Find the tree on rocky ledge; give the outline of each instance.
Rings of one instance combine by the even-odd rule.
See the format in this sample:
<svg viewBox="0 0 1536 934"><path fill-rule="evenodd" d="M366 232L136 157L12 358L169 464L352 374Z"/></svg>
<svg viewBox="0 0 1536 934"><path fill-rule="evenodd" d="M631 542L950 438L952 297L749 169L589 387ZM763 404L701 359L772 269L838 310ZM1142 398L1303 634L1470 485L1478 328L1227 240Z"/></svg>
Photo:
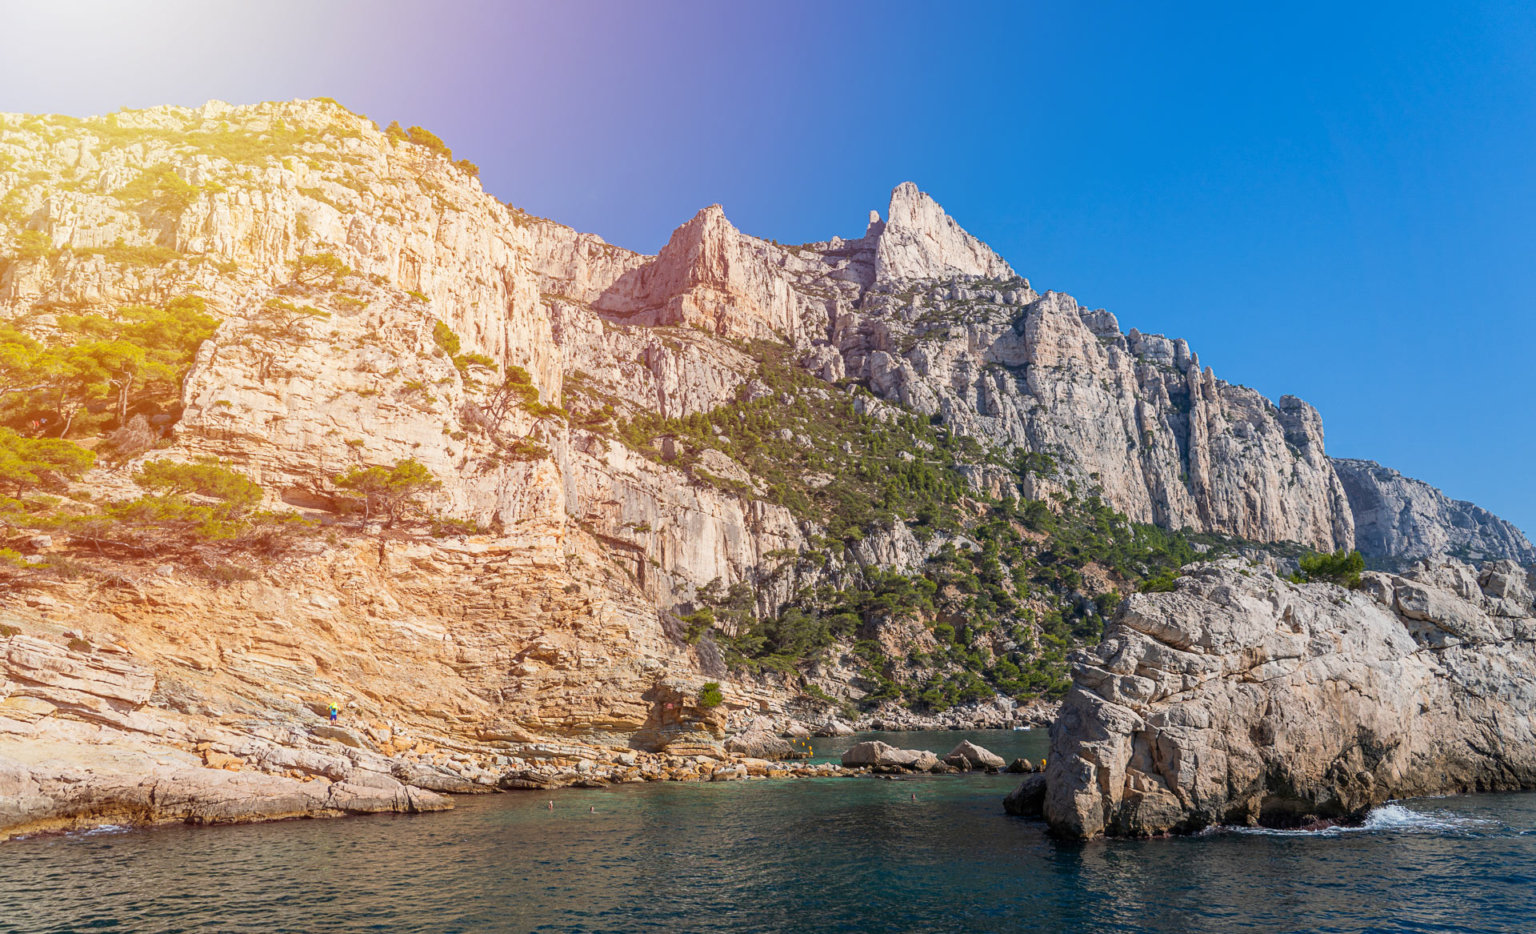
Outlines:
<svg viewBox="0 0 1536 934"><path fill-rule="evenodd" d="M384 519L384 529L391 529L400 519L423 510L422 498L428 493L440 488L441 484L423 464L413 458L398 461L391 467L376 466L355 468L335 478L335 483L362 504L365 521L380 517Z"/></svg>
<svg viewBox="0 0 1536 934"><path fill-rule="evenodd" d="M91 451L60 439L36 439L23 437L11 429L0 428L0 484L13 489L18 498L27 490L43 486L51 481L77 478L94 464L95 456Z"/></svg>

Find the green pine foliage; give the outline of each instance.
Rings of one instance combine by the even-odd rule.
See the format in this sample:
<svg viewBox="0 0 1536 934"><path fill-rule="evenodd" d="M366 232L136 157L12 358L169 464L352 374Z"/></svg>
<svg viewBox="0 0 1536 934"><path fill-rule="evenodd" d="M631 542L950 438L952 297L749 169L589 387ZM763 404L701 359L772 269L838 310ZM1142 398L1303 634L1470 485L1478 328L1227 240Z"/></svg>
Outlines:
<svg viewBox="0 0 1536 934"><path fill-rule="evenodd" d="M427 494L440 488L441 484L421 462L411 458L397 461L389 467L378 466L358 467L334 478L334 482L361 507L365 520L383 518L384 528L390 529L403 520L418 516L425 516L424 499Z"/></svg>
<svg viewBox="0 0 1536 934"><path fill-rule="evenodd" d="M63 439L25 437L9 428L0 427L0 487L12 490L15 497L20 498L27 492L78 478L94 464L95 456L92 452Z"/></svg>
<svg viewBox="0 0 1536 934"><path fill-rule="evenodd" d="M1361 574L1365 568L1364 557L1357 551L1350 551L1342 548L1332 553L1311 552L1298 558L1299 572L1291 579L1296 582L1328 582L1356 590L1361 584Z"/></svg>
<svg viewBox="0 0 1536 934"><path fill-rule="evenodd" d="M712 447L738 460L761 481L767 498L827 531L811 550L772 556L780 562L754 580L704 586L681 619L685 641L713 640L733 669L798 675L808 666L850 652L858 661L868 704L892 698L934 710L1002 693L1018 697L1059 696L1069 684L1066 657L1070 649L1096 641L1123 594L1148 581L1171 580L1177 569L1200 556L1197 544L1221 546L1222 540L1130 522L1093 495L1031 500L1014 495L995 499L972 488L966 474L979 465L1007 466L1017 475L1052 476L1055 461L1045 453L1011 454L988 449L912 413L859 404L861 390L838 392L786 361L783 348L758 343L757 400L744 389L734 404L676 420L645 414L619 423L615 432L626 444L662 463L669 439L675 465L691 469L696 481L728 487L695 466L701 452ZM911 573L865 568L843 577L843 583L803 588L780 606L763 607L764 596L787 574L829 566L857 567L847 551L861 539L896 522L906 523L921 539L947 538L931 559ZM895 623L926 627L935 647L921 655L892 659L880 647L879 634Z"/></svg>
<svg viewBox="0 0 1536 934"><path fill-rule="evenodd" d="M439 154L452 161L452 151L443 140L433 133L420 126L412 126L405 132L409 141Z"/></svg>
<svg viewBox="0 0 1536 934"><path fill-rule="evenodd" d="M20 232L16 237L15 256L21 260L34 260L48 257L54 252L51 239L44 233L40 231L27 229Z"/></svg>
<svg viewBox="0 0 1536 934"><path fill-rule="evenodd" d="M0 323L0 423L20 430L46 418L46 434L67 438L71 433L93 434L110 424L121 426L136 411L162 412L178 406L182 382L199 346L215 333L220 321L207 312L204 299L189 295L160 305L129 305L106 313L58 316L46 340L40 340L7 323Z"/></svg>

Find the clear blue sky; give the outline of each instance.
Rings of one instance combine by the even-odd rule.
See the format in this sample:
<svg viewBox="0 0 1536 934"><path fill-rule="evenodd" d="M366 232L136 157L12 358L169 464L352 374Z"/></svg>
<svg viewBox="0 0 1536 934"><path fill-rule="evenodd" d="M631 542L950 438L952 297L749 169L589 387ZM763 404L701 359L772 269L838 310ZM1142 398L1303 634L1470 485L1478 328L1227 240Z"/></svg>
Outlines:
<svg viewBox="0 0 1536 934"><path fill-rule="evenodd" d="M1536 270L1536 11L1530 3L1010 3L957 6L898 3L261 3L0 3L0 20L14 38L0 62L0 110L92 114L129 106L332 96L378 120L427 125L480 167L486 188L513 204L649 252L700 207L718 201L743 231L788 242L856 234L898 181L913 179L1034 282L1115 312L1124 326L1185 337L1219 376L1274 396L1294 392L1322 410L1330 453L1375 458L1536 530L1533 348Z"/></svg>

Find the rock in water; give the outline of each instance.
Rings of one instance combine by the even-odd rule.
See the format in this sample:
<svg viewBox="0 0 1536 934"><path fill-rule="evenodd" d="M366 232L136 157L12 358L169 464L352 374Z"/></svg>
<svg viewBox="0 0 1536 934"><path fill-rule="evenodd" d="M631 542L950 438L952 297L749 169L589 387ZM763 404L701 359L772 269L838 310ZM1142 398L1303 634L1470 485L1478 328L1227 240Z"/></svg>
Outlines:
<svg viewBox="0 0 1536 934"><path fill-rule="evenodd" d="M880 741L865 741L850 747L840 759L844 766L866 766L878 768L896 768L908 770L931 770L939 764L932 753L924 750L912 750L900 749Z"/></svg>
<svg viewBox="0 0 1536 934"><path fill-rule="evenodd" d="M993 753L968 741L962 741L944 757L944 761L948 764L959 767L962 760L971 768L980 769L1003 769L1007 764L1005 760Z"/></svg>
<svg viewBox="0 0 1536 934"><path fill-rule="evenodd" d="M1357 593L1329 584L1294 585L1265 570L1229 560L1193 567L1172 593L1134 595L1123 605L1098 648L1074 654L1073 684L1051 736L1043 811L1055 834L1072 838L1190 832L1217 823L1298 827L1319 819L1355 820L1389 799L1417 795L1536 787L1536 626L1528 587L1517 567L1503 561L1480 574L1457 562L1422 562L1404 576L1367 572Z"/></svg>
<svg viewBox="0 0 1536 934"><path fill-rule="evenodd" d="M893 752L897 752L896 748L880 741L867 741L856 744L843 753L841 757L841 762L845 767L858 766L873 766L881 763L882 758Z"/></svg>
<svg viewBox="0 0 1536 934"><path fill-rule="evenodd" d="M1016 789L1004 797L1004 808L1008 814L1016 816L1038 818L1042 815L1042 809L1046 792L1046 779L1043 774L1035 773L1024 779Z"/></svg>

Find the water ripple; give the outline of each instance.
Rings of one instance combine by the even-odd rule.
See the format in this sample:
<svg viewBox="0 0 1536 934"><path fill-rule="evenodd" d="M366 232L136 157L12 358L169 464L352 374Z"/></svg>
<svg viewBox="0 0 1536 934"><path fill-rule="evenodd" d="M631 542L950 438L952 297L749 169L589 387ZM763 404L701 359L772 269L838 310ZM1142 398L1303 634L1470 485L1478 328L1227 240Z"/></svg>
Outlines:
<svg viewBox="0 0 1536 934"><path fill-rule="evenodd" d="M1016 777L971 775L886 782L863 778L684 786L644 785L554 796L510 795L464 800L449 814L308 821L214 829L181 827L32 839L0 846L0 931L267 932L680 932L961 932L1014 930L1118 932L1447 931L1530 931L1536 908L1536 796L1510 795L1395 803L1376 810L1362 828L1315 833L1225 832L1193 839L1057 844L1036 823L1005 817L999 802ZM1044 735L975 735L976 740L1006 755L1039 755ZM921 737L939 753L967 734Z"/></svg>

